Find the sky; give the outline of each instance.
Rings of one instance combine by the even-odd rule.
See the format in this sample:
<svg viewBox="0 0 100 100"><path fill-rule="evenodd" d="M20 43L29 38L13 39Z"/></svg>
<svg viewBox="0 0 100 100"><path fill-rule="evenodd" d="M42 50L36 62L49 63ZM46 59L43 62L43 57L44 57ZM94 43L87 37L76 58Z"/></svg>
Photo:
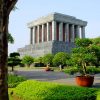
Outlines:
<svg viewBox="0 0 100 100"><path fill-rule="evenodd" d="M79 19L81 19L88 22L87 26L86 27L86 38L94 38L100 36L100 0L18 0L17 4L16 5L17 9L14 11L12 11L9 17L9 33L13 36L15 41L14 44L9 44L8 47L8 53L15 52L16 52L18 48L20 48L24 47L24 46L29 44L30 36L30 31L28 27L27 28L27 23L28 23L36 19L37 19L42 16L45 16L51 13L56 12L64 14L73 16Z"/></svg>

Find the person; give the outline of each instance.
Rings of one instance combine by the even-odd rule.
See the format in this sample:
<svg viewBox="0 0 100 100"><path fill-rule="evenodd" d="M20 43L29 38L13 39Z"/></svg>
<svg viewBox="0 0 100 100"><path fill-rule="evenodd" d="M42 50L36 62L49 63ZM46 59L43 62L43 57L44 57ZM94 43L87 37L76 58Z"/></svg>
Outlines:
<svg viewBox="0 0 100 100"><path fill-rule="evenodd" d="M59 65L60 71L62 71L62 65L61 64Z"/></svg>
<svg viewBox="0 0 100 100"><path fill-rule="evenodd" d="M48 69L50 66L49 62L47 65Z"/></svg>

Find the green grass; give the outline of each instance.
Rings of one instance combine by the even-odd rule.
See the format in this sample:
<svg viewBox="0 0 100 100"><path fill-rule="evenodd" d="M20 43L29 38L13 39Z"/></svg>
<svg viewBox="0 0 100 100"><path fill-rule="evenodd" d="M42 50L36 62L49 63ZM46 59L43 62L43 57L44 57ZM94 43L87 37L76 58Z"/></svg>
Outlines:
<svg viewBox="0 0 100 100"><path fill-rule="evenodd" d="M11 95L12 90L13 92L13 88L8 88L9 100L13 100L13 99Z"/></svg>
<svg viewBox="0 0 100 100"><path fill-rule="evenodd" d="M21 76L18 76L10 74L8 76L8 87L11 88L15 87L20 83L26 80L27 79Z"/></svg>
<svg viewBox="0 0 100 100"><path fill-rule="evenodd" d="M22 98L22 100L96 100L96 93L97 89L89 88L78 87L74 86L70 86L62 85L54 83L46 82L42 82L30 80L26 81L25 81L18 85L13 91L14 95L15 95L20 98Z"/></svg>
<svg viewBox="0 0 100 100"><path fill-rule="evenodd" d="M100 100L100 89L97 93L97 100Z"/></svg>

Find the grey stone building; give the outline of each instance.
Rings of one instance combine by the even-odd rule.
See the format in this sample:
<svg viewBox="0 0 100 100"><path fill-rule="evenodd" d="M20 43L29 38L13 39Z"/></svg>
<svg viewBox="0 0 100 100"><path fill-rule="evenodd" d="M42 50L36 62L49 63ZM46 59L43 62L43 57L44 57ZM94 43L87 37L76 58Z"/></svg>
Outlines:
<svg viewBox="0 0 100 100"><path fill-rule="evenodd" d="M76 38L85 38L85 28L87 24L87 22L76 18L76 17L71 16L58 13L53 13L48 15L40 18L29 23L28 22L28 27L30 30L30 44L25 46L26 47L20 48L18 50L22 58L25 55L30 55L34 57L39 57L44 55L45 54L51 53L54 54L58 52L70 52L71 48L75 47L74 46L75 37Z"/></svg>

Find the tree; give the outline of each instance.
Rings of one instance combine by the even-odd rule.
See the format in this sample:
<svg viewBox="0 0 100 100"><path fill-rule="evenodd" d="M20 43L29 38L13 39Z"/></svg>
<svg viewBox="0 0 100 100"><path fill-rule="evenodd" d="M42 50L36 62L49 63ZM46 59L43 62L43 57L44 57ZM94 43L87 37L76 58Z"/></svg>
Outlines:
<svg viewBox="0 0 100 100"><path fill-rule="evenodd" d="M97 59L96 55L92 52L92 49L90 52L90 48L92 44L92 41L89 39L77 39L76 42L75 42L78 47L77 47L72 50L73 52L71 56L72 61L79 66L82 66L83 74L86 75L86 70L87 64L93 63L92 64L97 61Z"/></svg>
<svg viewBox="0 0 100 100"><path fill-rule="evenodd" d="M93 43L94 44L100 46L100 37L95 38L91 39Z"/></svg>
<svg viewBox="0 0 100 100"><path fill-rule="evenodd" d="M45 65L50 64L52 64L52 61L54 56L51 54L45 54L43 58L43 62Z"/></svg>
<svg viewBox="0 0 100 100"><path fill-rule="evenodd" d="M83 47L84 47L88 46L93 43L90 39L86 38L80 39L79 38L75 40L75 42L76 46Z"/></svg>
<svg viewBox="0 0 100 100"><path fill-rule="evenodd" d="M65 65L66 63L66 59L69 59L69 54L68 54L64 52L59 52L54 56L53 61L53 65L57 66L61 65Z"/></svg>
<svg viewBox="0 0 100 100"><path fill-rule="evenodd" d="M8 89L7 78L8 74L7 76L8 70L7 64L8 50L8 43L7 39L8 33L8 27L9 15L11 11L14 7L15 5L18 0L0 0L0 100L9 100L8 93Z"/></svg>
<svg viewBox="0 0 100 100"><path fill-rule="evenodd" d="M14 39L10 33L8 33L8 42L13 44L14 43Z"/></svg>
<svg viewBox="0 0 100 100"><path fill-rule="evenodd" d="M97 62L95 64L97 67L100 66L100 37L95 38L91 39L93 43L94 44L90 45L89 49L91 53L92 51L93 55L94 53L97 58Z"/></svg>
<svg viewBox="0 0 100 100"><path fill-rule="evenodd" d="M21 59L19 58L20 54L18 52L14 52L9 54L11 55L8 57L8 66L11 66L12 67L12 71L14 71L14 66L16 66L20 64L21 64Z"/></svg>
<svg viewBox="0 0 100 100"><path fill-rule="evenodd" d="M36 57L38 58L34 58L34 62L42 63L43 61L43 57Z"/></svg>
<svg viewBox="0 0 100 100"><path fill-rule="evenodd" d="M25 55L22 59L22 63L28 66L29 68L30 66L34 61L34 58L31 56L26 55L26 57Z"/></svg>

